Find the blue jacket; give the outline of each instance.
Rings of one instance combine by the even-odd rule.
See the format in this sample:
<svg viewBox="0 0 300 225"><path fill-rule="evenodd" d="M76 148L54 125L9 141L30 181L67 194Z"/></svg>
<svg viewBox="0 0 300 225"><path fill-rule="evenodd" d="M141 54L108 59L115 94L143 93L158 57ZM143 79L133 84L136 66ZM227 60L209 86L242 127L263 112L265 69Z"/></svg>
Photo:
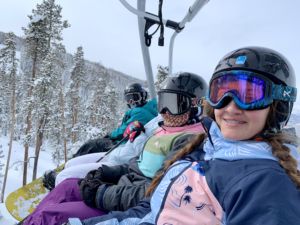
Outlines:
<svg viewBox="0 0 300 225"><path fill-rule="evenodd" d="M153 100L149 100L146 104L141 107L138 107L130 109L126 112L122 120L122 122L120 126L114 130L109 134L110 139L118 141L122 139L123 138L123 134L127 126L132 122L137 120L138 121L144 125L152 119L158 115L157 110L157 103L156 99L151 99Z"/></svg>
<svg viewBox="0 0 300 225"><path fill-rule="evenodd" d="M187 224L217 224L238 225L242 224L283 225L300 225L300 192L273 156L269 145L265 142L253 141L234 141L225 139L214 122L209 130L213 145L208 140L183 159L172 165L154 192L151 200L146 199L137 206L124 212L113 212L99 218L97 225L114 224ZM294 156L298 154L294 146L287 145ZM87 225L88 221L81 223Z"/></svg>

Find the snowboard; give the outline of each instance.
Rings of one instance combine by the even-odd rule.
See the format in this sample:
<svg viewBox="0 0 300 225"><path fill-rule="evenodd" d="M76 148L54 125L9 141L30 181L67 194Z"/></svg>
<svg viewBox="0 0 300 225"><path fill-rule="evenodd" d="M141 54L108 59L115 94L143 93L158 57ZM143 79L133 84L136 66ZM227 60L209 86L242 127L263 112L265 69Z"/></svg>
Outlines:
<svg viewBox="0 0 300 225"><path fill-rule="evenodd" d="M8 195L5 200L5 205L7 209L7 210L16 220L20 221L24 219L26 217L33 212L36 207L40 202L49 192L43 185L43 176L42 176L29 183L22 187L21 187ZM55 169L56 173L57 172L61 171L64 167L64 165L62 165Z"/></svg>

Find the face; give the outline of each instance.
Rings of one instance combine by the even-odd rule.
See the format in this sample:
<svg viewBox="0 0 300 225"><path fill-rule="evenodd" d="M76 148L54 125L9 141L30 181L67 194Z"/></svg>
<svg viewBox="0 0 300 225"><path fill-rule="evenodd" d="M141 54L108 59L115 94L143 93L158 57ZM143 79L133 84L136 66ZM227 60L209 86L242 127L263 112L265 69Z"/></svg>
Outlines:
<svg viewBox="0 0 300 225"><path fill-rule="evenodd" d="M222 133L225 138L235 140L246 140L250 139L262 131L265 125L270 108L263 109L259 110L243 110L237 107L233 100L224 107L220 109L215 109L214 112L217 124L218 124Z"/></svg>
<svg viewBox="0 0 300 225"><path fill-rule="evenodd" d="M168 112L161 114L164 120L164 125L168 127L179 127L184 125L187 124L189 117L189 113L190 113L189 111L181 115L172 115Z"/></svg>

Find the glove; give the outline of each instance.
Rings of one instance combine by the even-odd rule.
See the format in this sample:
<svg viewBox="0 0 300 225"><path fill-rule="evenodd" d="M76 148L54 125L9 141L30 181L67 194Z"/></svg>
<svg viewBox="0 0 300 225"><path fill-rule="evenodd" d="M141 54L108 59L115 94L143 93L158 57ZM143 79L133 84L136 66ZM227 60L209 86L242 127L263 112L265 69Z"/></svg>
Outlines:
<svg viewBox="0 0 300 225"><path fill-rule="evenodd" d="M143 124L142 124L138 121L134 121L130 123L125 130L124 134L123 132L123 137L129 137L127 138L131 141L129 142L133 142L137 136L139 136L141 132L145 132L145 128L144 128Z"/></svg>
<svg viewBox="0 0 300 225"><path fill-rule="evenodd" d="M48 170L50 171L46 171L43 176L42 183L43 181L43 186L49 190L50 190L50 191L54 189L55 185L55 181L57 174L54 170Z"/></svg>
<svg viewBox="0 0 300 225"><path fill-rule="evenodd" d="M83 180L80 184L80 193L82 198L86 205L90 206L91 207L96 207L95 200L98 188L102 184L100 180L95 179L93 180Z"/></svg>
<svg viewBox="0 0 300 225"><path fill-rule="evenodd" d="M85 177L85 178L81 180L80 179L78 183L80 188L80 193L83 200L86 204L87 205L91 207L95 207L95 199L98 188L103 183L101 180L103 172L101 167L100 166L97 170L93 170L88 173Z"/></svg>
<svg viewBox="0 0 300 225"><path fill-rule="evenodd" d="M96 138L98 139L94 139L90 140L83 144L73 156L73 158L76 157L91 153L102 152L106 152L111 148L113 144L111 140L107 138Z"/></svg>

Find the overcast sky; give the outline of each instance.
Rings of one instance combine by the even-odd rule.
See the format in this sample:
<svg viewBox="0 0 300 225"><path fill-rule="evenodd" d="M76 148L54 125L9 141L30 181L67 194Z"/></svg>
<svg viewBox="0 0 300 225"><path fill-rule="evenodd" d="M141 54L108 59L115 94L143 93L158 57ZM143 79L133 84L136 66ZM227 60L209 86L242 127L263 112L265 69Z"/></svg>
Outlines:
<svg viewBox="0 0 300 225"><path fill-rule="evenodd" d="M209 79L218 61L222 56L230 51L240 47L253 45L269 47L281 52L292 62L297 75L297 87L300 88L300 12L300 0L210 0L192 21L186 24L185 28L175 39L173 72L184 71L196 73ZM86 59L96 62L100 62L105 66L118 70L135 77L146 79L140 46L136 17L130 12L117 0L56 0L63 7L62 14L64 19L69 21L71 27L64 30L63 35L64 39L63 43L69 53L75 53L78 46L83 46ZM27 17L41 0L0 0L0 30L4 32L12 31L21 36L24 35L21 27L26 25L29 21ZM184 17L188 8L194 1L190 0L165 0L163 4L163 18L179 21ZM165 47L157 47L158 34L154 36L150 50L153 70L156 74L156 68L158 64L168 66L168 47L169 39L173 31L165 28ZM159 1L147 0L146 9L156 15ZM136 0L128 0L131 5L136 6Z"/></svg>

